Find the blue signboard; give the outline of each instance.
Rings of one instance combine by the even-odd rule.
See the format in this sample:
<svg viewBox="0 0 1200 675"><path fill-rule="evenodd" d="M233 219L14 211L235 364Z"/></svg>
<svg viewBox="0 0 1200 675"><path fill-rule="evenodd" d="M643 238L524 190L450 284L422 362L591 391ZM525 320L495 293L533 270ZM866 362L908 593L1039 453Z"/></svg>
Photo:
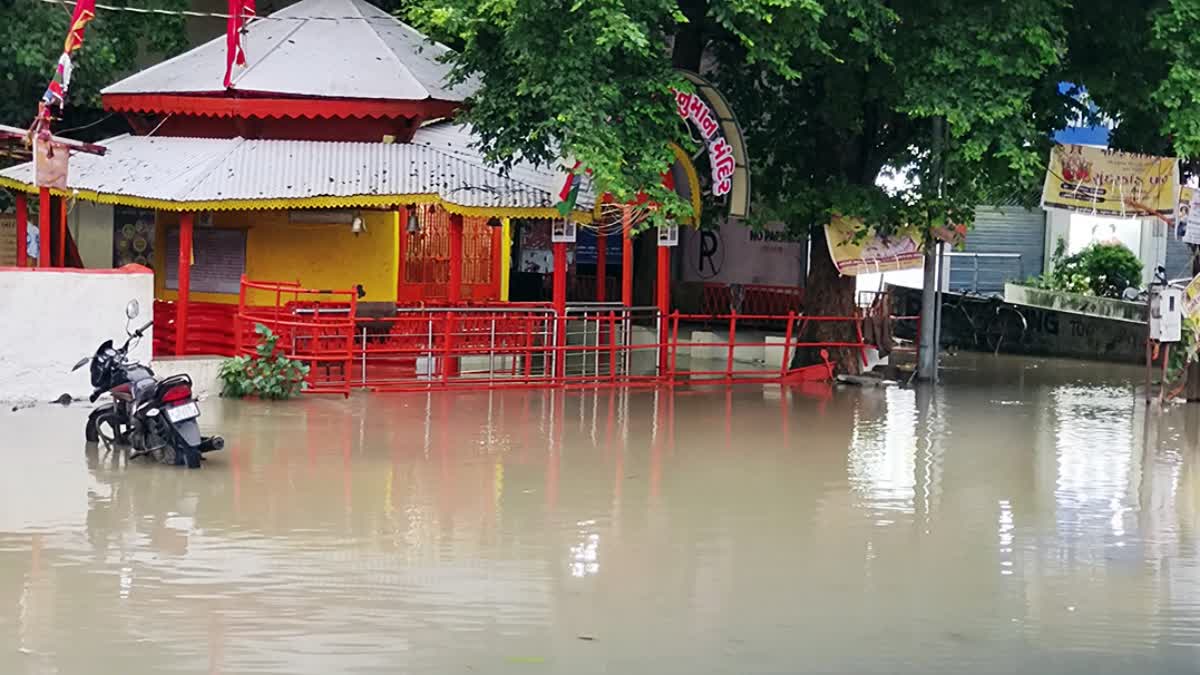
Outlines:
<svg viewBox="0 0 1200 675"><path fill-rule="evenodd" d="M579 228L575 245L575 263L580 264L587 264L594 265L597 261L597 241L595 233L589 229ZM606 236L606 266L620 266L622 257L622 236L614 233Z"/></svg>

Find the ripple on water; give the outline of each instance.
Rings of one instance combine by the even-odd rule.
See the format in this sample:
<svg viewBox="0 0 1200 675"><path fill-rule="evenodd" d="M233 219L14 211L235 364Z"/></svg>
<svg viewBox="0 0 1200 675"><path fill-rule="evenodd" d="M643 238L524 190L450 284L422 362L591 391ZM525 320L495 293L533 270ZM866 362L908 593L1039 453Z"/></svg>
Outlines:
<svg viewBox="0 0 1200 675"><path fill-rule="evenodd" d="M1200 564L1190 534L1200 527L1200 465L1186 416L1151 428L1127 385L1082 385L1077 368L1059 376L1050 362L1011 378L999 359L995 386L839 391L829 397L775 389L617 395L601 392L535 392L305 399L284 405L211 402L205 417L230 439L230 451L199 473L88 461L75 443L77 421L59 410L38 421L65 430L42 447L43 462L0 498L0 673L57 672L289 672L682 672L1008 673L1180 672L1192 668L1200 636Z"/></svg>

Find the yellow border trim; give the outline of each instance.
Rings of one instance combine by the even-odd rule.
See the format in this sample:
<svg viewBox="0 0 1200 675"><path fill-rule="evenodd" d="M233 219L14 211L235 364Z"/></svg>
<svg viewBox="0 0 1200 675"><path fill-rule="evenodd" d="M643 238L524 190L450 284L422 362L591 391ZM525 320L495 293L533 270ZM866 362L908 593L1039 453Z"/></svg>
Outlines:
<svg viewBox="0 0 1200 675"><path fill-rule="evenodd" d="M693 225L699 225L702 205L701 188L697 170L687 153L677 144L671 142L670 146L674 154L684 168L689 184L693 209L693 216L686 224Z"/></svg>
<svg viewBox="0 0 1200 675"><path fill-rule="evenodd" d="M501 257L500 302L508 302L509 298L511 267L512 236L511 219L505 216L502 220L501 248L500 255Z"/></svg>
<svg viewBox="0 0 1200 675"><path fill-rule="evenodd" d="M393 237L392 246L392 260L394 273L394 277L390 292L392 301L398 300L398 289L400 281L401 262L400 257L401 249L400 245L401 231L400 207L392 210Z"/></svg>
<svg viewBox="0 0 1200 675"><path fill-rule="evenodd" d="M555 207L469 207L448 202L436 194L388 195L324 196L292 198L240 199L185 202L97 192L90 190L70 190L50 189L51 195L82 199L97 203L177 212L195 211L272 210L299 208L389 208L410 204L439 206L450 213L467 217L500 217L541 219L562 217ZM38 193L38 187L5 177L0 177L0 186L32 194ZM572 216L577 222L590 223L593 218L592 212L580 210Z"/></svg>

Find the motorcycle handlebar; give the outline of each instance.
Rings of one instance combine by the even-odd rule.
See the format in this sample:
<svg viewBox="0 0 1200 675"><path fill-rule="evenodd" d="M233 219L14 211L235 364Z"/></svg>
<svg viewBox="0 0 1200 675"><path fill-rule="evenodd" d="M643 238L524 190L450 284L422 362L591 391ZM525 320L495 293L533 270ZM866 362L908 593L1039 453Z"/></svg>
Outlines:
<svg viewBox="0 0 1200 675"><path fill-rule="evenodd" d="M141 338L146 330L152 327L153 321L151 320L129 335L121 350L123 352L127 351L130 344L134 337Z"/></svg>

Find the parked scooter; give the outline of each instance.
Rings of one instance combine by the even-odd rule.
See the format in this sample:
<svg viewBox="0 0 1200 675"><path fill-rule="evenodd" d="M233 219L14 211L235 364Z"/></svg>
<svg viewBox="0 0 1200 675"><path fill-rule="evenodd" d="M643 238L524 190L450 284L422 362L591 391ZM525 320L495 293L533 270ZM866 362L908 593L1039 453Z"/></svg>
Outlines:
<svg viewBox="0 0 1200 675"><path fill-rule="evenodd" d="M148 454L163 463L199 468L203 453L222 449L225 441L219 436L201 437L197 420L201 412L192 391L192 379L184 373L159 380L147 366L128 360L128 352L151 326L152 321L131 332L128 324L139 315L139 306L135 299L126 306L127 324L127 339L121 347L114 348L112 340L103 341L93 356L80 360L72 370L77 370L90 362L90 379L94 390L89 400L94 403L103 393L110 393L113 400L94 409L89 416L85 429L86 441L93 443L103 440L109 444L126 444L132 448L130 460Z"/></svg>

